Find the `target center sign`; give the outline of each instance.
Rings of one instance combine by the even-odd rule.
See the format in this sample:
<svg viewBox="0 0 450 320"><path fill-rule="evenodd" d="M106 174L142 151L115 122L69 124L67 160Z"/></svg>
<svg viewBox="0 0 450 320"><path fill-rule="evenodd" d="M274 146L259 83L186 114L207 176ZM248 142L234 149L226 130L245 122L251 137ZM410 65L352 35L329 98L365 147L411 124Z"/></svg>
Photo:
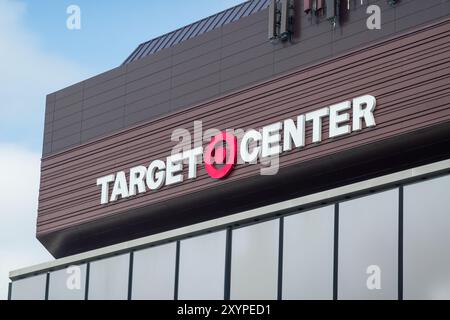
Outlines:
<svg viewBox="0 0 450 320"><path fill-rule="evenodd" d="M312 128L311 143L320 143L323 139L323 122L326 117L329 122L327 138L333 138L359 131L363 129L363 122L367 128L376 126L374 114L377 99L369 94L346 101L300 115L295 119L288 119L265 126L259 130L248 130L238 142L236 136L230 132L224 131L214 137L204 150L200 147L172 155L163 160L154 160L147 166L139 166L131 168L128 172L120 171L97 179L97 185L101 187L101 204L105 204L133 196L151 190L155 191L163 187L183 182L185 178L194 180L197 176L197 166L202 156L207 174L214 179L224 179L230 174L237 163L238 155L244 164L256 163L258 159L277 156L294 148L301 148L305 146L306 136L306 123L310 124ZM188 167L187 175L183 173L184 165L187 161ZM109 193L112 184L111 196Z"/></svg>

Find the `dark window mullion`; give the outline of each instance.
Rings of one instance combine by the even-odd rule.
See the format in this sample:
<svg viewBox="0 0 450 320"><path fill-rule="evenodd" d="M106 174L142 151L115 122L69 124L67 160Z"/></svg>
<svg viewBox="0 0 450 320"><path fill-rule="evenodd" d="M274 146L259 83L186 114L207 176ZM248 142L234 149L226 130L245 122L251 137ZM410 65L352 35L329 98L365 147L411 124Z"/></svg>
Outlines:
<svg viewBox="0 0 450 320"><path fill-rule="evenodd" d="M335 203L334 225L334 240L333 261L333 300L337 300L338 298L338 261L339 229L339 203Z"/></svg>
<svg viewBox="0 0 450 320"><path fill-rule="evenodd" d="M45 300L48 300L49 294L49 286L50 278L50 274L48 271L46 274L46 281L45 296Z"/></svg>
<svg viewBox="0 0 450 320"><path fill-rule="evenodd" d="M231 265L232 243L232 228L228 226L227 230L226 237L225 262L225 267L224 288L224 300L230 300L231 277Z"/></svg>
<svg viewBox="0 0 450 320"><path fill-rule="evenodd" d="M404 209L403 200L404 190L403 186L399 186L399 212L398 229L398 299L403 301L403 219Z"/></svg>
<svg viewBox="0 0 450 320"><path fill-rule="evenodd" d="M178 300L178 295L179 277L179 273L180 255L180 241L177 241L176 246L176 252L175 271L175 276L174 295L174 300Z"/></svg>
<svg viewBox="0 0 450 320"><path fill-rule="evenodd" d="M282 300L282 289L283 269L283 255L284 227L284 217L279 218L279 246L278 267L278 291L277 296L278 300Z"/></svg>
<svg viewBox="0 0 450 320"><path fill-rule="evenodd" d="M90 265L89 261L86 265L86 271L85 288L85 300L88 300L89 296L88 297L89 289L89 285L90 269Z"/></svg>
<svg viewBox="0 0 450 320"><path fill-rule="evenodd" d="M134 251L131 251L130 254L129 266L128 283L128 300L131 300L132 298L132 290L133 272L134 255Z"/></svg>
<svg viewBox="0 0 450 320"><path fill-rule="evenodd" d="M12 282L9 282L8 285L8 300L11 300L12 296Z"/></svg>

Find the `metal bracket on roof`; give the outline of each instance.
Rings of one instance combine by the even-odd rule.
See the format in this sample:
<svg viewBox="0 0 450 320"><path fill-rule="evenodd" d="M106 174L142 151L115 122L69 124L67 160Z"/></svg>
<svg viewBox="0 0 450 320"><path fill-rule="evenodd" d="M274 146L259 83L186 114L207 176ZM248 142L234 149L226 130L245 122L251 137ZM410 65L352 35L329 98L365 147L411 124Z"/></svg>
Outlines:
<svg viewBox="0 0 450 320"><path fill-rule="evenodd" d="M337 1L335 0L326 0L326 18L330 23L333 27L333 29L335 28L337 20L337 14L338 10L337 9Z"/></svg>
<svg viewBox="0 0 450 320"><path fill-rule="evenodd" d="M268 39L273 43L277 43L280 41L284 42L290 40L293 32L294 20L295 9L294 4L294 0L271 0L269 7L269 14Z"/></svg>

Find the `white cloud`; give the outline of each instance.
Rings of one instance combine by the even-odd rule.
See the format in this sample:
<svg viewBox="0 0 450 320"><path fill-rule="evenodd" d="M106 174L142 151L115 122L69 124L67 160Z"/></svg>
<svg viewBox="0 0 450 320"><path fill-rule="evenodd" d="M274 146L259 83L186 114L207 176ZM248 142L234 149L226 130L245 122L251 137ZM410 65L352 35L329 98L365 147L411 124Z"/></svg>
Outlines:
<svg viewBox="0 0 450 320"><path fill-rule="evenodd" d="M39 182L40 156L36 154L12 145L0 145L0 256L0 299L6 298L7 294L8 278L8 272L15 269L24 267L51 259L51 257L35 237L36 227L36 217Z"/></svg>
<svg viewBox="0 0 450 320"><path fill-rule="evenodd" d="M32 146L35 151L41 149L34 141L42 141L42 127L46 95L70 84L78 82L87 77L88 73L75 63L45 51L40 44L39 36L24 27L27 10L26 4L18 1L0 0L0 141L7 141L11 144L0 143L0 299L6 298L9 271L52 259L35 237L40 166L40 153L28 151L23 145Z"/></svg>

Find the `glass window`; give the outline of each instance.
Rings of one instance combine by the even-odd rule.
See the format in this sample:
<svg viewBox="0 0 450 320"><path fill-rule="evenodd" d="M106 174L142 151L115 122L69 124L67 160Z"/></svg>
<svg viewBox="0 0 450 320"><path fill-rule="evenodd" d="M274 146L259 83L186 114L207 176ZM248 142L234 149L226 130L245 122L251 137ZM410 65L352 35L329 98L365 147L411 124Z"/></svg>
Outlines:
<svg viewBox="0 0 450 320"><path fill-rule="evenodd" d="M46 286L46 274L42 274L40 275L34 276L14 281L12 283L11 300L45 300Z"/></svg>
<svg viewBox="0 0 450 320"><path fill-rule="evenodd" d="M225 254L226 238L226 231L221 231L181 241L180 246L179 282L178 295L179 299L224 299Z"/></svg>
<svg viewBox="0 0 450 320"><path fill-rule="evenodd" d="M404 187L404 221L403 286L404 290L403 295L405 299L450 299L450 176L446 176Z"/></svg>
<svg viewBox="0 0 450 320"><path fill-rule="evenodd" d="M176 248L176 243L167 244L134 252L133 266L132 299L137 300L170 300L174 298L175 272Z"/></svg>
<svg viewBox="0 0 450 320"><path fill-rule="evenodd" d="M279 218L268 222L260 223L245 227L233 230L232 235L231 281L230 295L231 299L277 299L278 269L279 229Z"/></svg>
<svg viewBox="0 0 450 320"><path fill-rule="evenodd" d="M67 268L55 271L50 273L49 286L49 300L84 300L85 296L86 270L86 265L81 265L79 266L71 266Z"/></svg>
<svg viewBox="0 0 450 320"><path fill-rule="evenodd" d="M90 267L88 297L89 300L124 300L128 298L129 259L129 254L120 255L90 263Z"/></svg>
<svg viewBox="0 0 450 320"><path fill-rule="evenodd" d="M388 191L344 202L339 205L338 280L338 299L398 299L398 293L398 199L398 189Z"/></svg>
<svg viewBox="0 0 450 320"><path fill-rule="evenodd" d="M284 218L283 253L283 299L308 299L321 300L333 298L333 263L334 229L334 206L325 207L294 215Z"/></svg>

